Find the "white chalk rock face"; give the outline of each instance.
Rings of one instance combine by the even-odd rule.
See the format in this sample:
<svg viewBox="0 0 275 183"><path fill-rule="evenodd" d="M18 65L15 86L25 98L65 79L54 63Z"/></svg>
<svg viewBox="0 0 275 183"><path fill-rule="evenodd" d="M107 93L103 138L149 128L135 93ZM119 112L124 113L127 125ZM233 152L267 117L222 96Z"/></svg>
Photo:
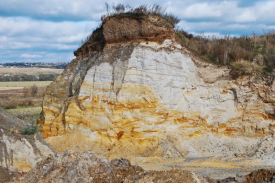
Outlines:
<svg viewBox="0 0 275 183"><path fill-rule="evenodd" d="M40 138L38 134L33 136L21 136L6 130L0 127L0 162L1 166L9 168L10 170L15 169L20 170L25 172L30 170L35 167L38 162L46 158L50 155L54 155L54 151L44 142L39 139Z"/></svg>
<svg viewBox="0 0 275 183"><path fill-rule="evenodd" d="M266 83L265 79L255 82L255 78L241 78L235 81L231 80L229 76L229 68L219 68L210 64L201 62L172 39L167 39L161 44L154 42L142 42L138 44L129 43L119 44L107 44L101 54L96 53L91 57L73 62L75 70L68 68L71 72L66 71L48 89L45 95L43 110L43 135L47 142L53 146L59 153L69 149L80 150L91 150L109 157L157 156L169 158L190 157L201 157L212 156L218 158L226 158L254 156L260 157L267 153L263 151L256 153L258 148L263 149L269 143L262 143L266 137L274 135L274 117L272 104L265 100L274 98L274 91ZM65 93L62 88L52 89L65 85L61 78L69 78L74 75L70 87L78 86L65 98L63 102L55 102L61 92ZM57 106L58 110L54 110L53 106Z"/></svg>

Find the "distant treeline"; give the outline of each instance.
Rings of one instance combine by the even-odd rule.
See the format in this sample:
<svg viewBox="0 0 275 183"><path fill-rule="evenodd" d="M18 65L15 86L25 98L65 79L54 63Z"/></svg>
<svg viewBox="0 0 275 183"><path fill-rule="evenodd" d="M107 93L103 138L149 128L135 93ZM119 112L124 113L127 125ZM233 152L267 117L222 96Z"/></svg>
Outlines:
<svg viewBox="0 0 275 183"><path fill-rule="evenodd" d="M3 81L1 82L10 81L52 81L60 74L48 74L32 75L25 75L24 73L24 75L4 76L0 76L0 82Z"/></svg>

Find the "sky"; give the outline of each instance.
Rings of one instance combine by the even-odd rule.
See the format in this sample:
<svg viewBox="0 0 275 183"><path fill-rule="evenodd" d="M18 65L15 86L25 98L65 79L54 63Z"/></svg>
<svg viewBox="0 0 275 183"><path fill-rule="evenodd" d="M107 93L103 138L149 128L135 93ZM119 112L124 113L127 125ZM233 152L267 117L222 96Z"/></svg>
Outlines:
<svg viewBox="0 0 275 183"><path fill-rule="evenodd" d="M149 5L158 4L166 8L166 12L175 14L181 21L178 25L178 27L190 33L206 36L210 36L214 35L219 37L225 35L240 36L244 35L261 34L275 30L275 0L229 0L225 1L219 0L181 0L177 1L151 0L140 0L137 2L126 0L104 0L36 0L0 0L0 63L13 62L70 62L74 57L73 53L79 46L82 40L86 38L100 23L100 17L106 10L105 3L111 5L121 3L126 5L137 6L144 4Z"/></svg>

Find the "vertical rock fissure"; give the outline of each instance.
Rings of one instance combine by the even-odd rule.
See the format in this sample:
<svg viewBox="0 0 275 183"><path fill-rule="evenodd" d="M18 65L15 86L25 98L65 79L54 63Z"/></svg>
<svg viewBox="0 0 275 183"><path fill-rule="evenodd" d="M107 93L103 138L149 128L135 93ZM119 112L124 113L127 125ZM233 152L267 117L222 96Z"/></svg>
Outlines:
<svg viewBox="0 0 275 183"><path fill-rule="evenodd" d="M9 165L9 164L13 166L13 152L12 150L9 154L8 151L8 149L4 139L4 135L5 137L4 133L2 134L0 134L2 137L0 139L0 159L1 165L2 167L4 162L6 165L7 168Z"/></svg>
<svg viewBox="0 0 275 183"><path fill-rule="evenodd" d="M238 98L236 89L234 88L230 88L229 91L230 89L233 93L234 99L234 103L237 108L238 101Z"/></svg>
<svg viewBox="0 0 275 183"><path fill-rule="evenodd" d="M79 61L81 62L79 67L77 69L73 76L73 78L70 84L71 88L74 82L76 82L76 77L79 73L80 78L79 76L78 86L73 95L73 100L69 98L65 101L64 101L62 113L62 123L65 130L66 130L66 118L65 116L69 106L72 102L72 101L76 101L77 104L79 104L78 97L79 96L80 88L82 84L89 69L91 68L98 58L98 54L100 53L94 53L92 57L87 58L87 62L86 63ZM83 74L82 72L81 74L81 70L84 70ZM79 105L79 108L81 109L83 108ZM73 89L72 87L71 89Z"/></svg>

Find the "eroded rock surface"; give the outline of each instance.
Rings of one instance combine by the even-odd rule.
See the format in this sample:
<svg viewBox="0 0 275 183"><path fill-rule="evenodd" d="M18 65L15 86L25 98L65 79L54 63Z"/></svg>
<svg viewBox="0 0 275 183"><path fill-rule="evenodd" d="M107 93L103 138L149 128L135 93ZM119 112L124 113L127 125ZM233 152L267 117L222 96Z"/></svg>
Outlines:
<svg viewBox="0 0 275 183"><path fill-rule="evenodd" d="M92 150L109 158L126 157L147 157L178 158L209 157L225 161L235 158L253 158L260 162L273 164L275 122L274 117L275 86L273 78L249 77L243 77L236 80L230 79L229 69L202 62L189 51L177 43L172 27L164 23L155 23L157 19L153 17L146 17L137 24L137 28L126 27L127 23L132 24L129 19L112 17L103 22L103 27L97 30L91 40L75 52L76 58L56 80L47 89L43 103L43 112L39 121L43 126L42 131L43 137L59 152L64 152L69 149L80 150ZM146 39L146 35L151 35L150 30L146 28L143 35L138 31L150 26L157 34L152 36L160 39Z"/></svg>
<svg viewBox="0 0 275 183"><path fill-rule="evenodd" d="M24 128L25 122L18 119L5 111L0 107L0 166L5 167L11 170L28 171L34 167L35 167L36 163L47 157L50 154L54 154L54 150L48 145L47 145L38 132L36 135L28 136L22 136L17 132Z"/></svg>

